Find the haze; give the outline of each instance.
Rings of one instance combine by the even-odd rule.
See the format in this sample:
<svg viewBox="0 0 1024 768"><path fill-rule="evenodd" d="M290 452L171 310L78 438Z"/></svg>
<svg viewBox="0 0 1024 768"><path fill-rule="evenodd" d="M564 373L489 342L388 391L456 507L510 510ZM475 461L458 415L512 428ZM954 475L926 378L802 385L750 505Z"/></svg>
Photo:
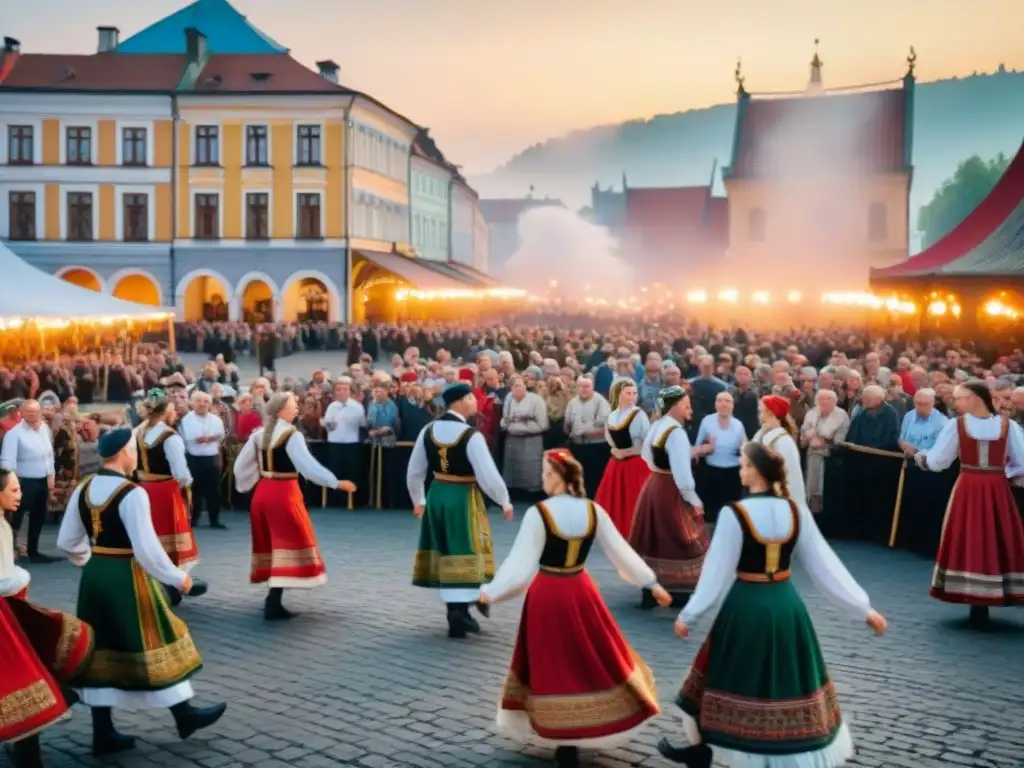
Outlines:
<svg viewBox="0 0 1024 768"><path fill-rule="evenodd" d="M370 93L430 129L446 152L469 173L487 172L530 144L576 129L732 101L735 88L733 69L740 54L749 91L794 90L805 85L815 37L820 37L826 87L889 80L903 76L908 45L915 45L921 82L994 69L1000 64L1024 70L1020 30L1024 28L1024 0L859 0L855 3L820 0L651 0L629 4L616 0L296 0L235 0L235 6L306 65L330 57L342 66L342 82ZM94 52L97 25L117 25L123 38L186 4L183 0L31 0L5 0L1 33L21 39L24 52Z"/></svg>

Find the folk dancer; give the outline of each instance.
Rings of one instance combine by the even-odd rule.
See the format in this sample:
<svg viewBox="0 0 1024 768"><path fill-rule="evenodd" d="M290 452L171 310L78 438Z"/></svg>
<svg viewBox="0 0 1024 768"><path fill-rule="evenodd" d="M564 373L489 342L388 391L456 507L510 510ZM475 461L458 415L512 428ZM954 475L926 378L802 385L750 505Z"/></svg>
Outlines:
<svg viewBox="0 0 1024 768"><path fill-rule="evenodd" d="M274 395L264 407L264 427L252 433L235 462L233 469L237 491L244 494L255 488L250 508L252 543L250 583L270 585L264 608L264 618L268 621L291 619L295 614L283 607L283 589L311 589L327 583L326 570L298 480L300 475L321 487L353 493L356 486L349 481L340 481L311 456L303 436L292 425L299 412L295 396L287 392Z"/></svg>
<svg viewBox="0 0 1024 768"><path fill-rule="evenodd" d="M659 585L651 568L631 549L608 514L585 496L581 466L564 447L546 452L543 464L544 490L551 497L527 510L512 550L491 583L481 588L480 601L488 605L514 597L527 588L516 644L497 712L497 728L511 737L554 749L559 768L576 768L581 748L613 748L627 741L660 710L652 672L627 642L585 567L592 545L597 541L625 581L649 589L663 606L671 605L672 596ZM581 707L581 701L596 703Z"/></svg>
<svg viewBox="0 0 1024 768"><path fill-rule="evenodd" d="M225 426L220 417L210 412L213 399L206 393L196 390L190 396L192 410L183 416L180 423L181 434L185 441L188 467L194 481L191 487L191 527L198 527L204 503L209 516L210 527L214 529L226 529L220 520L221 504L222 444L226 436Z"/></svg>
<svg viewBox="0 0 1024 768"><path fill-rule="evenodd" d="M933 599L970 606L970 624L978 629L989 626L989 609L993 606L1024 605L1024 524L1017 512L1006 471L1007 463L1016 477L1024 473L1024 432L1004 415L996 416L990 391L984 382L973 380L960 385L955 392L955 405L960 416L946 423L932 448L918 452L914 458L922 469L940 471L949 467L958 456L961 462L958 478L947 507L930 593Z"/></svg>
<svg viewBox="0 0 1024 768"><path fill-rule="evenodd" d="M0 452L0 467L16 473L21 484L23 495L22 505L13 516L12 525L16 535L19 530L25 513L29 516L28 532L28 558L34 564L44 564L53 562L57 559L39 552L39 541L48 513L48 499L56 484L55 463L52 432L44 421L42 408L37 400L24 400L20 407L20 421L4 435L2 448Z"/></svg>
<svg viewBox="0 0 1024 768"><path fill-rule="evenodd" d="M149 392L146 400L138 404L137 409L144 420L136 430L137 449L141 466L137 474L139 484L149 498L153 527L167 556L175 566L189 573L199 561L199 553L182 489L190 489L193 479L188 466L184 441L173 428L178 416L161 389L154 389ZM181 601L181 593L175 585L164 585L172 606L177 606Z"/></svg>
<svg viewBox="0 0 1024 768"><path fill-rule="evenodd" d="M42 768L39 735L41 731L69 716L69 707L77 700L73 692L64 687L90 660L93 649L93 633L88 625L69 615L37 607L27 601L30 573L14 564L14 535L5 515L15 513L23 497L18 477L7 469L0 469L0 564L0 673L0 742L6 743L9 759L15 768Z"/></svg>
<svg viewBox="0 0 1024 768"><path fill-rule="evenodd" d="M753 441L745 446L741 457L741 480L751 494L740 503L728 504L721 510L697 589L675 622L675 634L685 639L699 619L721 604L713 625L677 697L690 747L675 748L665 739L658 746L663 757L694 768L710 768L711 764L741 768L753 766L776 768L833 768L844 764L855 754L851 736L841 717L834 684L828 674L812 621L799 594L789 578L792 559L800 559L815 585L839 607L863 621L879 636L886 630L886 620L871 608L869 599L821 535L808 508L789 497L784 460L777 452Z"/></svg>
<svg viewBox="0 0 1024 768"><path fill-rule="evenodd" d="M600 507L606 510L622 536L628 537L632 526L636 502L644 485L651 474L651 470L641 455L644 438L650 426L649 418L637 404L638 390L634 381L622 379L612 385L612 397L617 406L609 415L605 429L606 439L610 446L612 459L607 466L601 479L595 500Z"/></svg>
<svg viewBox="0 0 1024 768"><path fill-rule="evenodd" d="M489 616L489 608L478 603L481 586L493 577L495 570L492 539L482 491L503 509L506 519L511 519L513 514L508 491L483 436L466 423L476 413L477 401L469 384L458 382L448 386L442 393L447 412L420 432L413 449L408 468L407 485L416 516L422 520L418 550L415 558L412 582L414 586L439 590L441 599L447 606L449 637L459 639L480 631L479 624L470 613L470 605L476 605L482 616ZM434 476L429 491L424 492L428 471Z"/></svg>
<svg viewBox="0 0 1024 768"><path fill-rule="evenodd" d="M761 427L752 440L771 448L781 455L785 462L786 478L791 497L799 504L806 505L806 495L800 453L797 443L798 433L796 425L790 414L791 403L788 398L777 395L769 395L761 398L759 412Z"/></svg>
<svg viewBox="0 0 1024 768"><path fill-rule="evenodd" d="M99 473L83 482L73 493L58 534L57 545L82 570L77 607L77 617L94 627L95 651L92 661L73 682L81 701L92 708L93 756L100 757L134 748L134 738L120 734L114 727L111 708L170 708L181 739L215 723L224 714L226 703L200 708L191 703L194 693L190 680L203 664L186 624L171 611L162 584L174 585L185 595L198 596L206 592L206 583L193 579L170 561L154 531L148 494L127 478L138 468L137 444L131 430L123 428L110 431L100 439L99 452L105 463Z"/></svg>
<svg viewBox="0 0 1024 768"><path fill-rule="evenodd" d="M689 397L682 387L674 386L661 391L658 399L662 417L649 429L643 445L642 456L653 472L644 485L638 500L629 542L653 570L661 584L671 592L688 593L696 586L709 542L703 516L703 504L696 492L691 466L691 447L684 425L693 413ZM656 600L651 591L644 589L641 607L647 609L655 607Z"/></svg>

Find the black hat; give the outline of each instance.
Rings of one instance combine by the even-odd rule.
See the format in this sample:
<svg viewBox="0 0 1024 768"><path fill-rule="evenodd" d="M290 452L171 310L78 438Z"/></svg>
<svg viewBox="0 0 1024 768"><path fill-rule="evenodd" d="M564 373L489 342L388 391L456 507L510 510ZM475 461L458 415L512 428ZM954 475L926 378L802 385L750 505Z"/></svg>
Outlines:
<svg viewBox="0 0 1024 768"><path fill-rule="evenodd" d="M446 406L450 406L456 402L472 394L472 389L470 385L464 382L457 382L449 385L445 388L442 394L442 398Z"/></svg>
<svg viewBox="0 0 1024 768"><path fill-rule="evenodd" d="M97 449L99 456L103 459L110 459L114 457L124 449L131 441L133 437L133 431L127 428L118 428L110 431L105 434L98 440Z"/></svg>

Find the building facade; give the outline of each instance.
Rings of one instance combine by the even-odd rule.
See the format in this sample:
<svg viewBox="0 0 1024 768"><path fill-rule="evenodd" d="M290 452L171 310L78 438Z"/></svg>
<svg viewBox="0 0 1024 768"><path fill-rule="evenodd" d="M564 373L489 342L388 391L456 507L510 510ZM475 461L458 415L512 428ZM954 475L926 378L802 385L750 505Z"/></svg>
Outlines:
<svg viewBox="0 0 1024 768"><path fill-rule="evenodd" d="M491 231L478 199L474 193L472 200L473 232L473 257L472 266L479 272L486 274L491 274Z"/></svg>
<svg viewBox="0 0 1024 768"><path fill-rule="evenodd" d="M476 228L480 209L478 194L459 177L453 180L451 196L451 205L452 215L451 260L458 263L476 267L476 239L478 235ZM486 221L483 227L486 231Z"/></svg>
<svg viewBox="0 0 1024 768"><path fill-rule="evenodd" d="M432 142L427 143L421 139L415 142L412 153L410 182L412 206L412 242L416 252L421 258L445 262L453 260L453 233L451 224L453 196L453 170L439 152L431 151Z"/></svg>

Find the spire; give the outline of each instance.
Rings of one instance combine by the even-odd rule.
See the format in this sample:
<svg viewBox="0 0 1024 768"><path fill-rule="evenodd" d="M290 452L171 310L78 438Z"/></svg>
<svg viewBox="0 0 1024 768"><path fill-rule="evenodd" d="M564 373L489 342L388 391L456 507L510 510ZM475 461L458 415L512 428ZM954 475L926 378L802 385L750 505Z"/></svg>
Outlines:
<svg viewBox="0 0 1024 768"><path fill-rule="evenodd" d="M738 58L734 75L737 86L737 96L741 98L746 95L745 86L744 88L745 79L742 73L742 63L740 58Z"/></svg>
<svg viewBox="0 0 1024 768"><path fill-rule="evenodd" d="M912 45L907 58L908 70L905 77L909 79L914 79L917 57L916 51Z"/></svg>
<svg viewBox="0 0 1024 768"><path fill-rule="evenodd" d="M815 38L815 49L814 56L811 63L811 69L810 80L808 86L808 92L819 92L823 90L822 70L823 64L819 56L818 49L820 40Z"/></svg>
<svg viewBox="0 0 1024 768"><path fill-rule="evenodd" d="M622 176L622 182L623 192L626 192L628 184L627 183L627 176L625 171L623 171Z"/></svg>

